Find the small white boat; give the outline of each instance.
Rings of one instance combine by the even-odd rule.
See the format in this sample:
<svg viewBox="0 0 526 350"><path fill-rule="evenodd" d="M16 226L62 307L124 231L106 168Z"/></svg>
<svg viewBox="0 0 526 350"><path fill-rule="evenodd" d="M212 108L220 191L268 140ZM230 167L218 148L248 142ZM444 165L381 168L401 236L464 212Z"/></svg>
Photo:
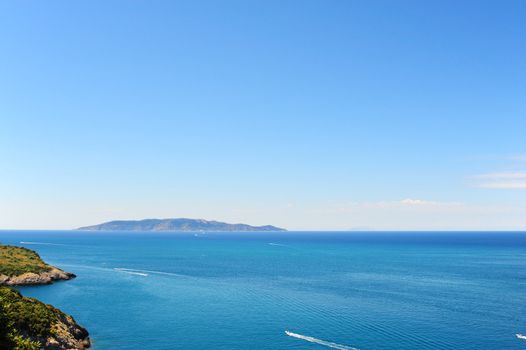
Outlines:
<svg viewBox="0 0 526 350"><path fill-rule="evenodd" d="M516 336L517 338L522 340L526 340L526 336L522 334L518 334L520 333L516 334Z"/></svg>

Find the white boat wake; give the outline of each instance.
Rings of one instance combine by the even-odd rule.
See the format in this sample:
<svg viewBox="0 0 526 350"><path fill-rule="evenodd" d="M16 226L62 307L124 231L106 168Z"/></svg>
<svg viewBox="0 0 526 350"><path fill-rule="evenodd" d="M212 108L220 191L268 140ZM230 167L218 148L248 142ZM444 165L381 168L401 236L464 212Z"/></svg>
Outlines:
<svg viewBox="0 0 526 350"><path fill-rule="evenodd" d="M288 336L299 339L325 346L331 348L341 350L359 350L357 348L331 342L319 339L312 337L299 334L295 333L285 330L285 334Z"/></svg>
<svg viewBox="0 0 526 350"><path fill-rule="evenodd" d="M62 246L66 244L53 243L41 242L24 241L20 241L20 244L33 245L45 245Z"/></svg>
<svg viewBox="0 0 526 350"><path fill-rule="evenodd" d="M517 334L516 335L517 338L522 340L526 340L526 336L522 334L519 333Z"/></svg>
<svg viewBox="0 0 526 350"><path fill-rule="evenodd" d="M149 275L147 273L139 272L138 272L131 270L120 268L115 268L113 269L119 272L135 275L146 277Z"/></svg>
<svg viewBox="0 0 526 350"><path fill-rule="evenodd" d="M189 277L184 275L173 273L160 271L146 270L139 269L119 268L114 268L114 270L122 272L126 272L131 273L140 274L144 276L148 276L149 274L162 275L170 276L183 277Z"/></svg>

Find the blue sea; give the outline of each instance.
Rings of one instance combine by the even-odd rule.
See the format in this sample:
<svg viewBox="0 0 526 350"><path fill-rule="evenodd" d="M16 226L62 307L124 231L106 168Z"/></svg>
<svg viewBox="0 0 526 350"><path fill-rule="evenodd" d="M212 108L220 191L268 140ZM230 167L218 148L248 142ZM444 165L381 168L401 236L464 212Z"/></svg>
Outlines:
<svg viewBox="0 0 526 350"><path fill-rule="evenodd" d="M53 231L0 231L0 243L24 246L37 251L47 262L76 274L76 279L45 286L19 288L24 295L35 297L70 314L90 332L94 349L312 349L377 349L526 349L526 341L517 339L515 333L526 333L526 233L363 232L341 233L319 232L255 233L132 233Z"/></svg>

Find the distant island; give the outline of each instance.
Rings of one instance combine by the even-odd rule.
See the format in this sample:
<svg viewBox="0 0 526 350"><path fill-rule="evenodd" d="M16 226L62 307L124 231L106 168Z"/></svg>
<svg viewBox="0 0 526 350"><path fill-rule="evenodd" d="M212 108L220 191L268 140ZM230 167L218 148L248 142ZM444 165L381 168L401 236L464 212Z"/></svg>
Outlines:
<svg viewBox="0 0 526 350"><path fill-rule="evenodd" d="M232 224L216 221L210 221L201 219L174 218L170 219L155 219L133 220L125 220L111 221L97 225L81 227L76 230L91 231L154 231L158 232L177 231L187 232L204 231L233 232L258 232L287 231L284 229L269 225L261 226L253 226L245 224Z"/></svg>

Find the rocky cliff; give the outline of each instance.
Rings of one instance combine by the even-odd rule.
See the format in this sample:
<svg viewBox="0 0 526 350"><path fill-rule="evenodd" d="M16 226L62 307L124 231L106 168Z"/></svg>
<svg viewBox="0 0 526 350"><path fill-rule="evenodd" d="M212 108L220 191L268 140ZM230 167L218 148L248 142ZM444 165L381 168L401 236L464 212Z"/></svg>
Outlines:
<svg viewBox="0 0 526 350"><path fill-rule="evenodd" d="M77 324L73 318L50 305L45 304L35 299L24 297L16 290L6 287L0 287L0 349L47 350L83 350L90 347L90 341L88 331Z"/></svg>
<svg viewBox="0 0 526 350"><path fill-rule="evenodd" d="M60 269L45 263L36 252L26 248L21 247L0 245L0 285L16 286L17 285L31 285L48 284L58 280L68 280L77 277L72 273L66 272Z"/></svg>
<svg viewBox="0 0 526 350"><path fill-rule="evenodd" d="M17 291L6 286L35 285L48 284L58 280L68 280L75 277L75 275L45 263L36 252L22 247L0 245L0 350L84 350L91 346L87 330L77 324L73 318L50 305L44 304L36 299L24 297Z"/></svg>

